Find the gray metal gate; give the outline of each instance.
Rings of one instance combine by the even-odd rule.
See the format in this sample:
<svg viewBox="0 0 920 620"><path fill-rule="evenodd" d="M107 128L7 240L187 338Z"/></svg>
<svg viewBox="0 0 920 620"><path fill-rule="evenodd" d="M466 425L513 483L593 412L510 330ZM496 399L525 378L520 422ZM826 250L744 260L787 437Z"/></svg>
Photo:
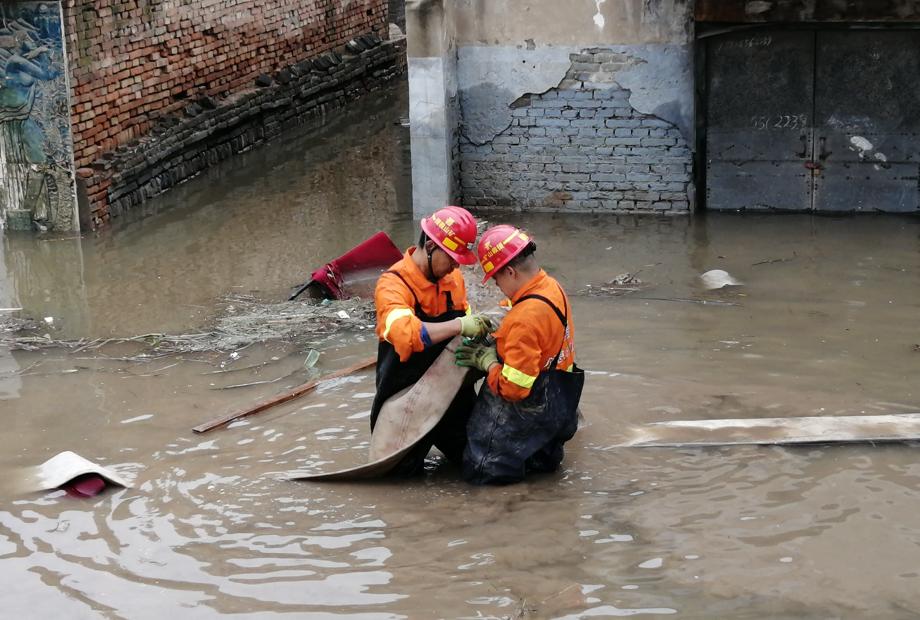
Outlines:
<svg viewBox="0 0 920 620"><path fill-rule="evenodd" d="M920 31L857 30L853 31L764 30L733 33L707 41L706 182L707 208L718 210L920 211L918 137L920 127Z"/></svg>

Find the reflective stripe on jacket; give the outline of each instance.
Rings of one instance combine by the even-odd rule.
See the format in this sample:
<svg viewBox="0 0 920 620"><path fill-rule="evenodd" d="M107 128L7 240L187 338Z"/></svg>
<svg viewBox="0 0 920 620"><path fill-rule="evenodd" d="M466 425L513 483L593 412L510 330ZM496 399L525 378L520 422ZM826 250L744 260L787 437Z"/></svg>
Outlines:
<svg viewBox="0 0 920 620"><path fill-rule="evenodd" d="M528 396L534 383L541 372L547 370L556 356L562 350L556 368L560 370L569 370L575 362L574 336L570 305L557 281L542 270L520 289L511 300L512 307L494 335L498 354L504 365L491 368L488 377L488 384L494 393L509 401L520 401ZM539 295L546 298L562 312L568 307L567 319L568 327L564 332L561 321L550 306L538 299L529 299L516 303L527 295Z"/></svg>
<svg viewBox="0 0 920 620"><path fill-rule="evenodd" d="M412 255L419 248L413 247L407 250L402 259L388 270L400 274L384 273L378 280L375 291L375 301L377 316L376 332L379 340L392 344L401 361L406 362L412 354L424 350L421 334L422 321L417 317L415 309L417 304L424 314L430 316L439 316L451 310L468 310L465 285L461 272L457 269L446 275L435 284L429 281L413 262Z"/></svg>

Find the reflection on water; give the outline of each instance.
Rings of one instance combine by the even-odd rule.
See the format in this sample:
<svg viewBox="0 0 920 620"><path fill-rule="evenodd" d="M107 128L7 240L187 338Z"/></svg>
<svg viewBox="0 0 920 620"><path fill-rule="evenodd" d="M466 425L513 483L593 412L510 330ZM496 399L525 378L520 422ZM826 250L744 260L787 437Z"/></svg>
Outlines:
<svg viewBox="0 0 920 620"><path fill-rule="evenodd" d="M212 313L215 300L228 293L253 293L274 299L281 298L318 266L337 256L380 229L402 240L411 230L411 209L408 205L408 130L397 123L406 99L402 91L365 104L354 117L341 117L316 132L289 138L232 159L126 215L111 229L84 237L34 241L32 235L10 235L0 241L7 277L0 277L0 307L16 302L36 317L55 316L55 327L65 336L97 337L184 329L200 323Z"/></svg>
<svg viewBox="0 0 920 620"><path fill-rule="evenodd" d="M84 353L0 353L0 472L0 572L6 584L0 603L10 617L208 618L223 614L366 618L671 616L752 618L911 617L920 611L915 547L920 544L920 471L914 446L623 450L615 447L635 424L680 419L920 412L916 321L920 304L920 221L901 218L734 217L725 215L680 219L514 215L538 239L540 259L572 293L579 361L590 371L582 407L588 423L570 444L563 472L507 488L468 488L446 464L415 480L352 484L288 483L285 472L354 465L366 460L372 371L337 380L307 396L202 436L190 427L305 382L304 352L284 343L249 347L236 358L220 353L136 362L109 348L104 359ZM53 316L61 332L75 337L200 329L225 293L244 291L278 300L315 265L341 253L379 228L388 231L401 246L413 242L406 181L406 131L392 122L404 113L404 94L367 107L326 132L255 152L185 186L112 232L80 240L4 240L0 306L21 304L35 317ZM67 448L114 469L136 484L86 501L60 493L14 494L14 472ZM322 352L317 372L342 368L376 350L372 336L365 332L343 335ZM647 288L617 298L576 294L625 272L638 273ZM708 269L724 269L745 283L743 288L705 292L697 277ZM229 386L278 379L273 383L224 390Z"/></svg>

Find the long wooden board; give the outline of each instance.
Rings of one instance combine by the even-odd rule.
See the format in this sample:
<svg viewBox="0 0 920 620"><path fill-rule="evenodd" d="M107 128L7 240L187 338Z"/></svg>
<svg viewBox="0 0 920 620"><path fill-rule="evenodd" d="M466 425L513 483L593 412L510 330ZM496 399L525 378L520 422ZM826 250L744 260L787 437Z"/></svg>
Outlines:
<svg viewBox="0 0 920 620"><path fill-rule="evenodd" d="M369 357L348 367L303 384L275 397L243 410L228 414L197 426L192 429L195 433L204 433L229 423L240 418L255 414L277 405L294 399L314 389L323 382L349 375L373 365L376 363L376 357Z"/></svg>
<svg viewBox="0 0 920 620"><path fill-rule="evenodd" d="M673 421L654 423L635 429L631 439L615 447L682 447L748 445L783 445L829 443L873 443L900 442L920 440L920 413L862 416L823 416L788 418L764 418Z"/></svg>

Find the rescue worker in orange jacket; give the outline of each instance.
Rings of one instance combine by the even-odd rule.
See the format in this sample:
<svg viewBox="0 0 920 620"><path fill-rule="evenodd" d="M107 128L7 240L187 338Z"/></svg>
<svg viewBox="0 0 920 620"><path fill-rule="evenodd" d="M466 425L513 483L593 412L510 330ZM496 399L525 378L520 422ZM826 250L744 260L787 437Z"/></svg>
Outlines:
<svg viewBox="0 0 920 620"><path fill-rule="evenodd" d="M376 393L371 412L371 430L375 426L381 407L392 396L420 379L453 337L461 334L472 338L488 334L494 327L488 318L470 313L463 276L457 268L459 264L469 265L477 262L472 250L477 234L476 221L469 212L457 206L448 206L421 220L421 234L417 246L408 249L402 259L381 275L375 290L377 321L376 331L379 341L376 375ZM435 445L453 462L460 464L466 441L466 423L476 396L471 384L466 384L453 400L445 415L432 432L409 453L395 470L397 475L410 475L420 472L431 446Z"/></svg>
<svg viewBox="0 0 920 620"><path fill-rule="evenodd" d="M512 226L500 225L485 231L479 244L478 256L485 275L483 283L492 278L511 303L511 309L494 335L495 345L463 344L455 353L457 364L486 372L486 381L480 391L468 424L468 441L463 458L463 475L468 481L478 484L506 484L521 481L529 472L551 472L558 468L564 456L563 444L573 436L577 427L577 408L584 382L584 374L576 365L570 304L560 284L539 267L535 258L536 244L522 231Z"/></svg>

